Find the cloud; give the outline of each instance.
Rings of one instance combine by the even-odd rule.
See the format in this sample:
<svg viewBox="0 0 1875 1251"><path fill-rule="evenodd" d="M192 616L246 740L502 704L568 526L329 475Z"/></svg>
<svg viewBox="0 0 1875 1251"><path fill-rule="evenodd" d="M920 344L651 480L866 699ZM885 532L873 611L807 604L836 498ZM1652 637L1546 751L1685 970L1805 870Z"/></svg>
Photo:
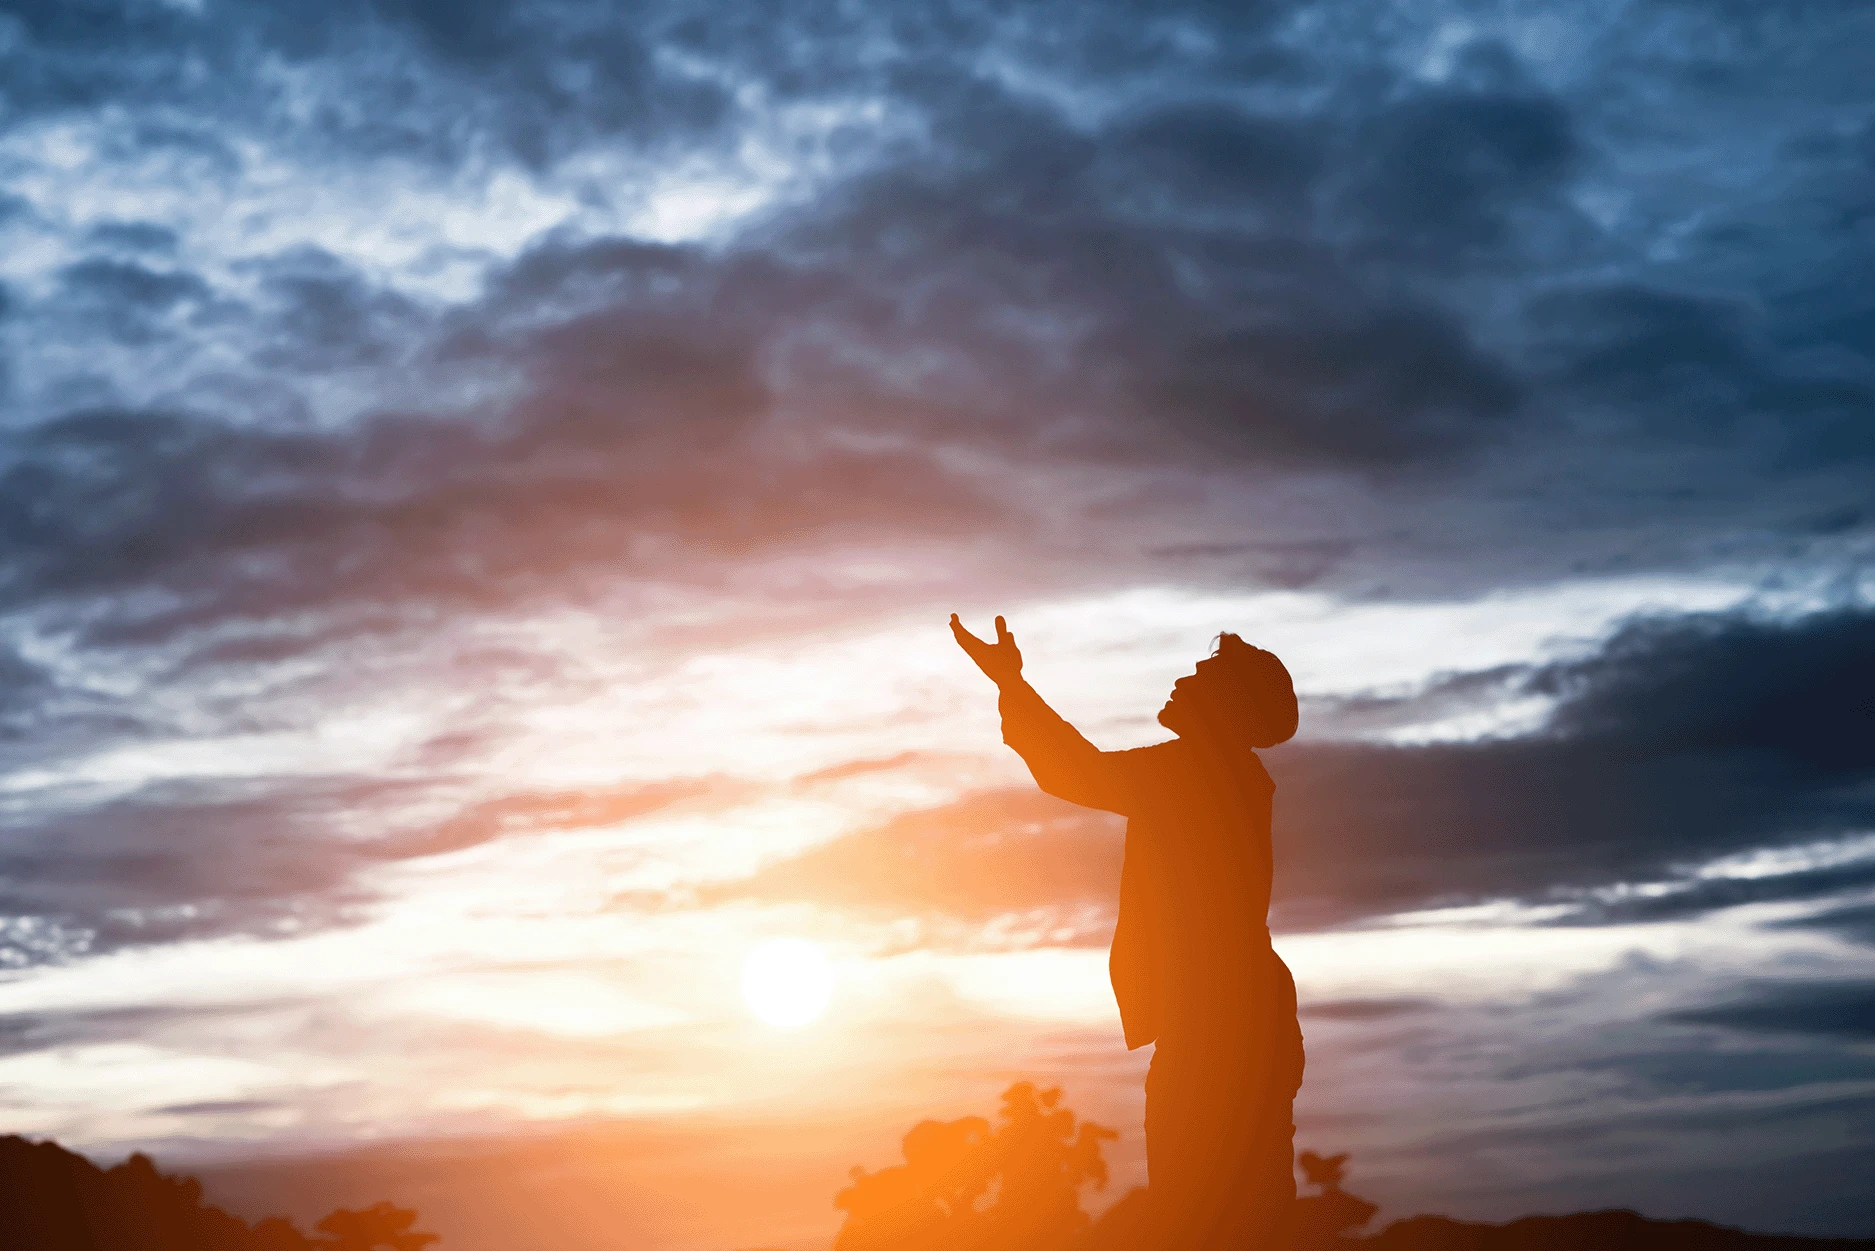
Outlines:
<svg viewBox="0 0 1875 1251"><path fill-rule="evenodd" d="M152 269L143 263L93 257L67 266L60 275L62 294L71 316L86 322L120 344L142 345L165 332L174 314L191 303L199 303L210 297L210 287L197 275L183 271Z"/></svg>
<svg viewBox="0 0 1875 1251"><path fill-rule="evenodd" d="M258 1100L210 1100L167 1105L150 1110L157 1115L188 1117L241 1115L265 1111L281 1106L276 1101Z"/></svg>
<svg viewBox="0 0 1875 1251"><path fill-rule="evenodd" d="M1642 247L1576 207L1611 135L1590 125L1596 108L1503 38L1480 36L1413 70L1391 46L1354 60L1326 27L1301 43L1270 38L1283 5L1245 16L1195 10L1178 20L1232 42L1233 55L1094 11L1053 42L968 4L931 23L878 12L832 33L812 5L786 7L772 28L697 26L655 5L628 29L574 5L406 4L289 14L238 4L212 22L158 7L78 26L42 5L23 11L18 59L39 53L46 108L135 99L249 144L309 183L410 150L447 168L517 161L563 228L479 251L436 235L416 266L468 265L475 293L440 302L380 258L332 237L232 256L161 221L98 221L70 240L59 294L36 303L73 336L120 348L32 391L48 420L8 434L9 487L38 521L9 579L15 602L140 590L185 598L150 630L314 609L345 599L481 601L649 572L634 553L671 551L654 572L759 559L777 544L919 534L966 552L1062 530L1079 542L1050 563L1065 581L1160 571L1151 551L1223 551L1255 527L1257 549L1204 570L1253 585L1476 587L1592 563L1686 568L1703 536L1754 509L1762 554L1788 535L1831 549L1866 532L1849 484L1813 478L1854 452L1875 381L1845 289L1800 312L1738 295L1701 295L1649 274ZM562 170L600 141L694 157L759 124L748 98L885 110L806 193L706 245L654 246L577 207L607 198ZM1634 496L1619 450L1685 446L1712 459L1661 467L1699 505L1662 510ZM217 116L192 112L179 80L192 55L219 69ZM1036 84L1099 68L1100 106L1076 108ZM1556 262L1559 229L1618 278L1586 280ZM1307 495L1303 509L1245 510L1288 483ZM1615 519L1606 533L1560 537L1588 508ZM1562 416L1579 410L1603 424L1591 449ZM162 377L159 400L131 384Z"/></svg>
<svg viewBox="0 0 1875 1251"><path fill-rule="evenodd" d="M953 918L979 923L1040 912L1051 919L1026 926L1037 930L1094 928L1103 943L1117 897L1122 847L1119 822L1106 815L1079 809L1028 788L981 792L950 804L903 814L884 824L833 840L802 854L768 864L747 879L702 891L698 901L707 905L738 899L774 903L803 901L883 918Z"/></svg>
<svg viewBox="0 0 1875 1251"><path fill-rule="evenodd" d="M266 618L362 603L504 603L577 591L581 577L601 571L713 581L710 556L780 549L839 532L880 541L894 532L980 532L1004 511L930 456L893 450L760 454L754 430L737 428L736 408L748 403L722 350L667 341L641 345L678 376L651 377L638 397L646 435L640 444L593 392L567 381L541 397L532 419L489 429L424 417L385 416L342 436L260 430L171 414L94 410L35 427L0 476L0 529L10 548L0 599L14 608L86 597L118 596L88 634L94 644L152 641L229 618ZM659 415L691 403L711 406L716 456L696 458L703 432L678 425L666 436L648 429ZM631 372L633 346L614 341L595 367Z"/></svg>
<svg viewBox="0 0 1875 1251"><path fill-rule="evenodd" d="M1875 984L1868 981L1794 981L1790 982L1761 982L1744 987L1744 993L1731 1002L1675 1013L1673 1019L1687 1024L1712 1025L1749 1032L1795 1033L1864 1041L1875 1040Z"/></svg>
<svg viewBox="0 0 1875 1251"><path fill-rule="evenodd" d="M17 713L35 708L55 684L43 669L19 656L13 649L0 646L0 727L5 727L0 733L18 733L18 723L9 724Z"/></svg>
<svg viewBox="0 0 1875 1251"><path fill-rule="evenodd" d="M708 132L732 109L730 93L707 77L684 72L653 56L643 28L576 5L485 2L454 5L401 0L388 4L340 3L298 13L259 2L220 5L210 18L179 4L91 4L78 16L65 5L32 3L12 6L7 76L9 103L24 116L70 113L114 102L183 116L220 107L217 126L365 155L397 155L455 165L487 145L536 168L603 134L651 142Z"/></svg>
<svg viewBox="0 0 1875 1251"><path fill-rule="evenodd" d="M1875 903L1831 909L1810 917L1782 922L1786 927L1815 928L1835 933L1853 942L1868 946L1875 946Z"/></svg>
<svg viewBox="0 0 1875 1251"><path fill-rule="evenodd" d="M1781 622L1740 614L1644 619L1625 626L1593 657L1528 669L1512 688L1557 700L1545 731L1524 737L1414 746L1347 744L1302 745L1269 754L1278 785L1279 895L1303 917L1314 907L1374 907L1443 898L1540 897L1554 888L1639 880L1743 848L1783 845L1865 827L1871 817L1866 788L1875 766L1869 738L1856 730L1875 676L1875 614L1846 608ZM1608 906L1608 915L1671 914L1775 895L1800 898L1860 882L1866 866L1847 865L1810 874L1788 873L1759 884L1708 882L1652 905L1641 901Z"/></svg>
<svg viewBox="0 0 1875 1251"><path fill-rule="evenodd" d="M1515 83L1521 76L1514 54L1501 46L1483 42L1467 47L1448 87L1420 92L1375 113L1351 164L1350 211L1369 228L1369 246L1385 254L1446 263L1464 254L1516 243L1516 214L1538 208L1565 215L1562 193L1579 148L1571 112L1557 98Z"/></svg>
<svg viewBox="0 0 1875 1251"><path fill-rule="evenodd" d="M1387 999L1353 999L1307 1002L1300 1007L1299 1014L1304 1019L1359 1022L1378 1021L1414 1015L1434 1010L1439 1006L1432 1000L1408 998Z"/></svg>
<svg viewBox="0 0 1875 1251"><path fill-rule="evenodd" d="M1756 876L1696 876L1649 884L1647 891L1626 891L1619 885L1610 890L1585 892L1575 903L1575 908L1560 924L1608 924L1685 919L1726 908L1765 902L1792 902L1832 898L1875 885L1875 856L1822 867L1769 872ZM1829 928L1820 918L1815 924Z"/></svg>
<svg viewBox="0 0 1875 1251"><path fill-rule="evenodd" d="M457 814L406 835L393 835L363 850L373 858L404 859L458 851L500 837L551 830L594 828L622 823L686 801L709 800L713 806L729 803L736 794L747 789L726 778L701 778L559 792L517 792L466 804Z"/></svg>
<svg viewBox="0 0 1875 1251"><path fill-rule="evenodd" d="M1553 292L1532 302L1532 322L1551 336L1555 357L1552 387L1581 405L1630 414L1639 433L1693 444L1766 441L1776 448L1776 469L1789 473L1865 461L1875 450L1867 431L1866 415L1875 410L1875 375L1865 354L1856 361L1861 348L1836 325L1781 327L1748 302L1634 283L1616 283Z"/></svg>
<svg viewBox="0 0 1875 1251"><path fill-rule="evenodd" d="M321 828L338 811L359 804L358 784L344 781L298 787L288 784L237 786L180 782L159 784L122 798L24 806L12 803L0 817L0 914L33 921L7 945L27 963L60 962L119 949L236 933L281 936L340 922L363 897L345 886L355 858Z"/></svg>
<svg viewBox="0 0 1875 1251"><path fill-rule="evenodd" d="M291 938L360 921L378 895L359 880L373 866L462 851L494 840L616 826L677 805L716 811L751 793L749 784L717 777L565 790L489 793L442 775L396 780L346 776L157 782L111 799L68 790L62 807L42 796L35 803L0 805L0 965L16 967L69 962L119 950L236 935L259 939Z"/></svg>
<svg viewBox="0 0 1875 1251"><path fill-rule="evenodd" d="M415 301L395 291L372 286L351 267L321 248L303 247L249 266L259 273L263 302L269 312L270 340L257 347L253 356L255 364L304 372L318 372L374 366L402 360L430 329L424 311Z"/></svg>
<svg viewBox="0 0 1875 1251"><path fill-rule="evenodd" d="M133 1039L192 1015L172 1008L151 1006L74 1012L0 1014L0 1056L25 1054L100 1041Z"/></svg>

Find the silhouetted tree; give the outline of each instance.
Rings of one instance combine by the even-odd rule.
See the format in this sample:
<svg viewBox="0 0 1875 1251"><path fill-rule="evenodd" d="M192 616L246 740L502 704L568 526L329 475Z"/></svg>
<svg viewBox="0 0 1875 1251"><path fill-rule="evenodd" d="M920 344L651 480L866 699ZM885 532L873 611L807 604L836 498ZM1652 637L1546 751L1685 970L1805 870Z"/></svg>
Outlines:
<svg viewBox="0 0 1875 1251"><path fill-rule="evenodd" d="M1112 1130L1081 1120L1060 1103L1061 1091L1020 1081L1004 1092L998 1126L978 1116L950 1122L921 1121L903 1139L904 1164L871 1173L855 1167L852 1185L837 1194L834 1205L848 1213L834 1251L1052 1251L1071 1247L1090 1224L1079 1204L1079 1188L1088 1183L1103 1187L1108 1175L1100 1144L1117 1136Z"/></svg>
<svg viewBox="0 0 1875 1251"><path fill-rule="evenodd" d="M993 1246L1041 1251L1069 1245L1091 1222L1079 1205L1079 1192L1084 1183L1102 1189L1109 1178L1101 1143L1118 1138L1115 1131L1086 1121L1078 1124L1075 1114L1060 1105L1061 1089L1038 1090L1031 1082L1018 1082L1003 1094L1002 1122L992 1145L1001 1180L997 1200L989 1210Z"/></svg>
<svg viewBox="0 0 1875 1251"><path fill-rule="evenodd" d="M906 1164L870 1173L857 1165L852 1171L852 1185L836 1194L834 1205L849 1214L835 1243L835 1251L932 1251L972 1245L980 1233L981 1217L975 1206L994 1175L987 1148L992 1136L988 1121L978 1116L945 1123L927 1120L914 1126L901 1141Z"/></svg>
<svg viewBox="0 0 1875 1251"><path fill-rule="evenodd" d="M267 1218L253 1226L203 1201L201 1184L191 1177L162 1175L148 1156L138 1154L107 1170L52 1143L32 1143L17 1137L0 1138L0 1249L14 1251L421 1251L438 1237L411 1231L417 1214L382 1202L360 1212L336 1211L318 1226L329 1237L310 1240L285 1218Z"/></svg>

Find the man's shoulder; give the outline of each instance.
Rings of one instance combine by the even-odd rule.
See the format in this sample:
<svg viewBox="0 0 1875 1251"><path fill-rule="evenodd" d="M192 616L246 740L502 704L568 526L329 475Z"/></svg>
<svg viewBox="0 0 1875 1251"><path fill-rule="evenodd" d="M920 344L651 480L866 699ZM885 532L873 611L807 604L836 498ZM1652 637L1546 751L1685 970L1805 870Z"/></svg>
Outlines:
<svg viewBox="0 0 1875 1251"><path fill-rule="evenodd" d="M1125 750L1113 754L1130 764L1148 768L1174 766L1188 759L1190 750L1180 739L1174 738L1165 741Z"/></svg>
<svg viewBox="0 0 1875 1251"><path fill-rule="evenodd" d="M1139 750L1158 753L1150 758L1158 769L1168 773L1195 774L1214 781L1225 775L1237 778L1237 785L1247 784L1253 789L1274 791L1274 783L1258 753L1248 748L1224 751L1193 744L1183 739L1174 740Z"/></svg>

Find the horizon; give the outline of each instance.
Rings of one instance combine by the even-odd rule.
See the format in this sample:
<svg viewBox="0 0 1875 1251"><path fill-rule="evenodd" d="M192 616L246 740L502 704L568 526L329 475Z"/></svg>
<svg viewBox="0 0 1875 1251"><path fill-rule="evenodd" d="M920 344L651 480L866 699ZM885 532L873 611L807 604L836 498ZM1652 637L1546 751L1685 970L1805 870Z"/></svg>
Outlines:
<svg viewBox="0 0 1875 1251"><path fill-rule="evenodd" d="M1143 1181L1143 1052L1125 1052L1107 972L1123 823L1042 795L999 735L995 695L947 632L1007 615L1036 689L1103 749L1163 740L1153 713L1225 630L1278 654L1296 679L1301 732L1261 755L1276 782L1274 944L1296 974L1307 1053L1296 1148L1352 1153L1350 1186L1393 1218L1434 1211L1472 1220L1611 1207L1780 1232L1875 1236L1862 1184L1875 1162L1875 104L1857 48L1875 45L1875 9L1817 4L1783 15L1662 0L1552 12L1499 3L782 4L765 15L659 0L625 9L560 0L281 6L225 0L11 5L0 31L0 1129L112 1159L141 1149L246 1201L289 1193L272 1162L309 1159L336 1189L392 1142L465 1153L456 1172L411 1176L445 1251L493 1251L479 1155L514 1153L584 1214L611 1195L655 1248L825 1244L847 1167L888 1165L913 1120L985 1112L1013 1079L1060 1086L1083 1117L1119 1129L1104 1204ZM802 1001L750 1005L743 964L769 941L809 941ZM732 1180L768 1197L753 1206L704 1202Z"/></svg>

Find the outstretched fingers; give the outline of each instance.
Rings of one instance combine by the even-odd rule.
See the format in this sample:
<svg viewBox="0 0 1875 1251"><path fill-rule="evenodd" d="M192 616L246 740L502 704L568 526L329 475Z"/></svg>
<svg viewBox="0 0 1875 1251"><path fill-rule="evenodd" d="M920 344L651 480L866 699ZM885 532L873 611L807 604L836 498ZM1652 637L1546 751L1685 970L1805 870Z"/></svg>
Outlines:
<svg viewBox="0 0 1875 1251"><path fill-rule="evenodd" d="M997 636L994 644L979 638L963 627L958 614L952 613L950 621L952 631L959 645L985 674L1001 685L1021 672L1021 657L1004 618L999 615L995 620Z"/></svg>

